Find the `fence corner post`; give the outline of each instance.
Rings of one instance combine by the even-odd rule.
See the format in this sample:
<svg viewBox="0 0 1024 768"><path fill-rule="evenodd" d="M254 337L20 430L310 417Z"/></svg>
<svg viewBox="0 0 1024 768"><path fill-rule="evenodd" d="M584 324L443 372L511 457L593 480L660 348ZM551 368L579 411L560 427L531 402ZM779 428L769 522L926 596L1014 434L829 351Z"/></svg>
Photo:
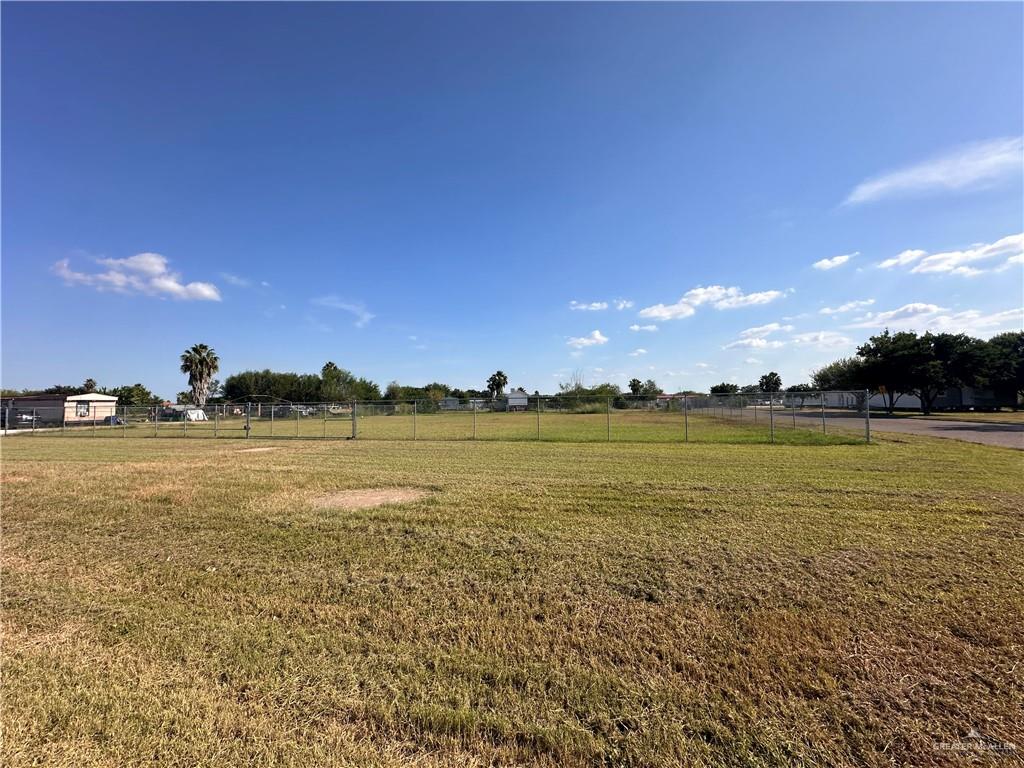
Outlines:
<svg viewBox="0 0 1024 768"><path fill-rule="evenodd" d="M351 407L352 429L351 439L357 439L357 407L358 405L357 401L352 401Z"/></svg>

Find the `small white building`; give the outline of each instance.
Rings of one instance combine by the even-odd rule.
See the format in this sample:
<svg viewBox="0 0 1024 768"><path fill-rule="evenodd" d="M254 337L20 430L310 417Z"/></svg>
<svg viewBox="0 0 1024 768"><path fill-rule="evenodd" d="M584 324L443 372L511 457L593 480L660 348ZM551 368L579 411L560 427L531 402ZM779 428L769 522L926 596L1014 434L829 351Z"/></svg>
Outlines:
<svg viewBox="0 0 1024 768"><path fill-rule="evenodd" d="M521 388L510 390L506 397L506 406L508 411L523 411L527 410L528 402L528 395L526 391Z"/></svg>

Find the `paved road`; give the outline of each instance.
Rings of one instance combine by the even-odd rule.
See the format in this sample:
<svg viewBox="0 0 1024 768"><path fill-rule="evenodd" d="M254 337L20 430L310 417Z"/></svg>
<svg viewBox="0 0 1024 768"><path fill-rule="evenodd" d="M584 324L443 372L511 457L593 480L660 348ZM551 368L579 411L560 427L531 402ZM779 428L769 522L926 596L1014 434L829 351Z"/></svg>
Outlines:
<svg viewBox="0 0 1024 768"><path fill-rule="evenodd" d="M1024 451L1024 425L996 424L991 423L920 419L872 418L871 423L872 432L891 432L954 439L976 443L1019 449ZM839 417L828 419L828 423L855 430L864 428L863 419Z"/></svg>

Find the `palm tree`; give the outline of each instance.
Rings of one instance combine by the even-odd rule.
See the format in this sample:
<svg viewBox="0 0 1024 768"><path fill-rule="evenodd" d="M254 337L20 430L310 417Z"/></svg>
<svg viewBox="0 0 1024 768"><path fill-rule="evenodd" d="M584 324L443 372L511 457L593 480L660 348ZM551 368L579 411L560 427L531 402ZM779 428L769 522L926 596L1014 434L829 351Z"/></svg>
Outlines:
<svg viewBox="0 0 1024 768"><path fill-rule="evenodd" d="M628 386L632 395L636 396L640 394L643 388L642 382L636 378L632 378L629 383Z"/></svg>
<svg viewBox="0 0 1024 768"><path fill-rule="evenodd" d="M493 398L500 397L503 393L504 388L508 382L507 376L499 369L487 379L487 389Z"/></svg>
<svg viewBox="0 0 1024 768"><path fill-rule="evenodd" d="M192 391L192 402L201 407L205 406L213 376L219 369L219 358L214 349L204 344L196 344L184 352L180 357L181 363L180 370L189 376L189 385Z"/></svg>

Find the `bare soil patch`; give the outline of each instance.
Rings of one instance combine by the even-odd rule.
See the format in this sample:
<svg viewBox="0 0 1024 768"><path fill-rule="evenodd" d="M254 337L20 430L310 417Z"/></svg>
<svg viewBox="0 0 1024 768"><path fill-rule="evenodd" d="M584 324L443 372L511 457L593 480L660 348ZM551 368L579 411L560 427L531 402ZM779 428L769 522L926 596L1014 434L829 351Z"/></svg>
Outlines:
<svg viewBox="0 0 1024 768"><path fill-rule="evenodd" d="M370 488L339 491L312 499L313 506L320 509L344 509L348 510L370 508L388 504L409 503L425 498L428 494L426 490L409 488Z"/></svg>
<svg viewBox="0 0 1024 768"><path fill-rule="evenodd" d="M247 453L256 453L273 451L278 450L278 447L257 447L253 448L241 449L236 452Z"/></svg>

